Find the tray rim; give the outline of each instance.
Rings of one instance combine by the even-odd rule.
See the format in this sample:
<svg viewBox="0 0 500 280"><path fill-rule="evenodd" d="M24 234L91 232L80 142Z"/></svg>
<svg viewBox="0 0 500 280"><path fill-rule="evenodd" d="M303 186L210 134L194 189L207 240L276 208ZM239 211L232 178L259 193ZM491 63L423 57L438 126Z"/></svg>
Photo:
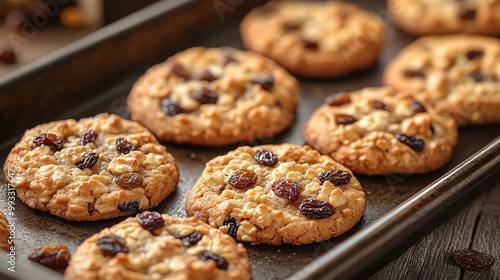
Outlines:
<svg viewBox="0 0 500 280"><path fill-rule="evenodd" d="M449 180L454 181L465 175L472 179L465 184L456 184L453 194L446 197L444 193L440 198L447 201L447 205L438 204L423 212L430 215L424 219L423 215L416 217L420 226L411 230L397 229L399 234L404 231L405 238L399 238L397 242L390 243L392 248L401 243L432 217L443 211L450 204L466 194L475 186L490 176L500 171L500 137L497 138L470 157L405 201L361 229L291 276L287 279L354 279L356 271L361 271L363 267L367 267L370 263L360 264L352 260L338 269L329 269L332 265L337 264L340 257L346 257L347 248L358 246L368 237L372 241L382 229L386 229L400 219L407 224L410 218L407 211L419 205L422 199L427 199L443 188L450 187ZM200 1L198 0L170 0L155 3L143 9L94 32L66 46L39 59L18 68L12 72L0 77L0 90L10 84L21 81L26 77L44 69L54 63L60 62L77 53L88 49L99 44L103 41L126 33L130 28L139 26L153 20L168 11L172 11L187 4ZM39 265L35 264L22 269L15 275L15 279L29 279L38 276L50 277L45 279L63 279L61 275ZM374 260L390 250L381 250L377 254L373 247L365 247L362 255L369 253L373 255L370 259ZM0 149L11 146L18 140L19 135L0 144ZM0 261L7 261L5 254L0 254ZM10 278L13 274L6 274L2 269L0 274ZM476 180L481 174L482 180Z"/></svg>

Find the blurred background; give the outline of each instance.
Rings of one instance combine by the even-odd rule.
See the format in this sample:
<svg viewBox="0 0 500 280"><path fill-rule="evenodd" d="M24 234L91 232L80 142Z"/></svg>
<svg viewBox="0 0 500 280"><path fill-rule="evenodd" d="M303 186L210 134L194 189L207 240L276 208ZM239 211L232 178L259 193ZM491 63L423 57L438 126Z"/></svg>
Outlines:
<svg viewBox="0 0 500 280"><path fill-rule="evenodd" d="M7 73L50 52L86 35L99 28L151 4L159 0L0 0L0 75Z"/></svg>

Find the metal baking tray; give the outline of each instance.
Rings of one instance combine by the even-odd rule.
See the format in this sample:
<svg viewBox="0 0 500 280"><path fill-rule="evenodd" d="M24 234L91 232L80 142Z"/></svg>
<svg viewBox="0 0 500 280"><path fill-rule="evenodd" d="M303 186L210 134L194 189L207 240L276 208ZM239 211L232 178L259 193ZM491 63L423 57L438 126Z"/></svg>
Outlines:
<svg viewBox="0 0 500 280"><path fill-rule="evenodd" d="M61 49L0 78L0 160L2 164L13 145L19 140L23 131L38 124L53 120L88 117L101 112L115 113L127 119L126 97L134 81L151 66L184 49L198 45L212 47L228 46L241 48L238 30L240 20L253 7L266 1L241 1L167 0L158 2ZM498 178L500 166L500 125L460 128L459 142L449 163L442 169L422 175L391 174L384 176L358 176L367 195L367 208L364 216L356 226L342 236L319 243L300 246L276 246L244 244L248 251L255 279L359 279L368 275L375 265L383 265L390 253L407 243L413 235L434 217L477 186L486 189L480 182L493 175ZM201 173L207 161L239 146L272 143L284 143L305 144L301 136L304 125L313 111L322 104L327 96L334 92L351 91L370 86L380 86L383 68L398 52L401 48L413 40L396 29L392 24L384 0L360 1L353 1L382 18L386 27L385 46L379 63L370 69L337 79L323 80L299 79L301 87L301 101L295 124L285 131L271 138L217 148L210 148L164 143L177 160L182 175L177 190L156 207L156 211L184 218L184 198ZM16 273L8 271L10 255L0 254L1 279L62 279L62 272L55 272L28 261L27 256L35 247L59 243L66 244L72 252L89 236L124 219L120 218L94 222L74 222L61 219L44 212L32 210L16 198L12 216L7 215L11 223L15 223L16 251L15 259ZM1 175L0 210L7 211L9 194L5 174Z"/></svg>

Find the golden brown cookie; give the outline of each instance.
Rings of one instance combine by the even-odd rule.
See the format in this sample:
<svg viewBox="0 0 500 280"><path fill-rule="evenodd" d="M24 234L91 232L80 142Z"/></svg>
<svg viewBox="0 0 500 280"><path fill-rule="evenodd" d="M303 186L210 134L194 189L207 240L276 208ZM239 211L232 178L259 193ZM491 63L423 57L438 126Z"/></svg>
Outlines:
<svg viewBox="0 0 500 280"><path fill-rule="evenodd" d="M195 216L229 234L238 240L253 243L265 243L275 245L285 243L297 245L323 241L338 236L347 231L359 221L365 210L365 195L358 181L349 170L329 157L323 156L308 146L302 147L288 144L241 147L222 156L217 157L208 162L200 178L189 193L185 203L186 213L190 216Z"/></svg>
<svg viewBox="0 0 500 280"><path fill-rule="evenodd" d="M82 119L78 121L72 119L43 124L26 131L22 138L11 151L4 165L4 174L11 174L10 182L16 189L18 197L31 208L47 211L64 219L82 221L98 220L127 215L154 207L175 189L179 176L175 160L147 129L136 122L125 120L115 115L101 114L94 117Z"/></svg>
<svg viewBox="0 0 500 280"><path fill-rule="evenodd" d="M393 61L387 67L384 74L384 84L400 89L423 90L427 93L418 94L421 99L434 105L438 114L449 114L457 120L460 125L500 123L500 117L500 48L500 39L474 35L449 35L447 36L430 36L421 38L403 49Z"/></svg>
<svg viewBox="0 0 500 280"><path fill-rule="evenodd" d="M174 55L165 62L150 68L135 84L127 100L131 118L142 123L162 140L209 146L217 146L269 137L285 129L293 123L295 111L299 101L298 82L282 68L269 59L258 54L227 48L208 48L196 47Z"/></svg>
<svg viewBox="0 0 500 280"><path fill-rule="evenodd" d="M8 251L10 248L8 241L10 234L10 230L8 226L8 222L5 216L1 211L0 213L0 249L2 249Z"/></svg>
<svg viewBox="0 0 500 280"><path fill-rule="evenodd" d="M439 168L445 164L451 156L453 147L457 141L457 124L452 118L435 114L430 106L419 102L408 92L398 92L392 88L368 88L352 93L340 93L330 96L322 106L315 111L306 125L303 135L308 144L315 148L323 154L330 156L344 165L355 173L374 175L392 173L423 173Z"/></svg>
<svg viewBox="0 0 500 280"><path fill-rule="evenodd" d="M398 26L408 33L415 36L430 35L438 35L458 33L466 33L496 36L500 35L500 0L467 0L463 1L451 0L388 0L388 7L391 17Z"/></svg>
<svg viewBox="0 0 500 280"><path fill-rule="evenodd" d="M356 70L366 69L374 64L378 59L382 47L383 35L383 26L379 18L352 4L334 1L317 2L313 1L272 1L261 7L256 8L247 15L241 23L240 30L243 44L247 49L261 53L273 59L291 72L301 76L323 78L341 76Z"/></svg>
<svg viewBox="0 0 500 280"><path fill-rule="evenodd" d="M77 249L65 274L66 279L146 279L185 280L208 279L221 280L225 279L242 280L251 279L251 269L245 248L228 235L194 218L181 219L158 213L146 211L102 231L85 240Z"/></svg>

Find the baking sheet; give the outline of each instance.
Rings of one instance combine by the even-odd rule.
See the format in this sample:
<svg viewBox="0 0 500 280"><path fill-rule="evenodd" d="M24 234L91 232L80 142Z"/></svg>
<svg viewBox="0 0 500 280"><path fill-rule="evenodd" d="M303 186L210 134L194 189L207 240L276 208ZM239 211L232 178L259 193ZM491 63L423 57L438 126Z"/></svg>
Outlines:
<svg viewBox="0 0 500 280"><path fill-rule="evenodd" d="M126 97L134 81L154 62L159 62L183 48L199 45L210 47L228 46L241 48L238 30L238 20L254 3L243 2L224 14L223 20L213 6L215 2L191 1L162 1L118 23L98 32L93 38L87 38L73 46L63 54L57 55L32 69L28 69L14 77L6 77L16 81L24 81L31 75L51 70L56 60L61 75L64 70L73 69L69 74L81 78L71 58L92 55L102 58L103 49L109 48L109 44L133 39L137 33L156 34L158 41L167 42L170 36L182 39L186 34L162 33L160 24L142 24L142 18L148 17L155 20L170 21L161 15L176 9L177 18L172 17L174 26L183 13L193 14L207 12L205 17L189 17L190 21L180 23L184 31L199 26L205 26L201 35L178 40L166 49L156 48L154 55L127 66L128 71L119 77L103 81L94 81L95 77L89 77L88 83L97 85L93 88L65 89L75 95L88 93L86 101L78 101L79 105L72 104L48 119L78 118L91 116L101 112L109 112L128 118L126 107ZM367 195L367 207L364 217L353 229L340 237L315 244L296 246L245 245L248 251L254 274L254 279L285 279L293 275L310 263L316 262L319 257L332 248L341 247L348 251L353 248L338 245L350 244L346 239L363 229L370 229L371 224L392 210L397 209L405 201L482 148L500 134L500 126L485 126L481 127L468 127L460 129L459 142L449 163L442 169L423 175L394 174L383 176L357 176ZM301 136L303 127L313 111L322 104L327 96L334 92L352 91L368 86L379 86L384 67L398 52L401 48L413 40L393 27L383 0L369 1L354 1L382 18L386 25L385 46L379 63L370 69L341 78L330 80L299 79L301 87L301 101L295 125L272 138L218 148L207 148L164 143L177 160L181 174L181 179L176 191L153 210L179 217L185 217L184 198L201 173L206 162L216 156L224 154L240 145L252 145L287 142L301 145L305 143ZM120 218L95 222L73 222L64 220L43 212L30 209L17 198L11 221L16 221L16 266L28 276L7 271L8 265L1 264L1 272L18 279L26 279L40 274L38 266L29 262L26 257L33 248L58 243L66 244L73 253L80 243L93 234L126 218ZM17 132L20 128L26 129L42 119L32 117L15 125L18 129L2 134L4 141L0 148L0 162L4 162L9 151L20 136ZM5 212L9 195L4 174L1 183L3 188L0 194L0 209ZM4 79L0 84L0 92L17 87L24 90L22 83ZM110 42L110 35L121 35ZM178 10L184 3L189 6ZM129 28L119 29L120 24ZM137 45L142 41L133 40ZM215 22L202 22L208 19ZM127 52L119 49L115 52ZM50 109L51 104L44 104ZM62 277L61 273L54 277Z"/></svg>

